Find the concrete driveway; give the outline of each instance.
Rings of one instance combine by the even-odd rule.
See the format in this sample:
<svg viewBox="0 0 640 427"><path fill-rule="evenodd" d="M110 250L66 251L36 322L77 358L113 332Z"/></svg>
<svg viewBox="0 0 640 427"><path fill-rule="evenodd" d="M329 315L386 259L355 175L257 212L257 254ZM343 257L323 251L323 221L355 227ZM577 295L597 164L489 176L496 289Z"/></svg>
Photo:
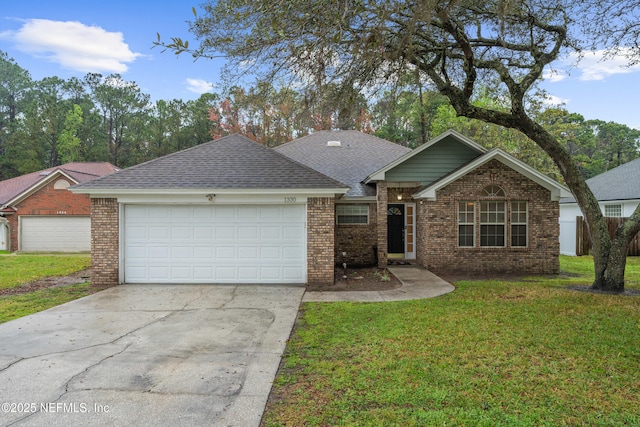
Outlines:
<svg viewBox="0 0 640 427"><path fill-rule="evenodd" d="M107 426L202 426L258 426L281 356L295 320L305 287L289 286L242 285L122 285L42 312L0 325L0 425L35 426L74 426L78 425Z"/></svg>

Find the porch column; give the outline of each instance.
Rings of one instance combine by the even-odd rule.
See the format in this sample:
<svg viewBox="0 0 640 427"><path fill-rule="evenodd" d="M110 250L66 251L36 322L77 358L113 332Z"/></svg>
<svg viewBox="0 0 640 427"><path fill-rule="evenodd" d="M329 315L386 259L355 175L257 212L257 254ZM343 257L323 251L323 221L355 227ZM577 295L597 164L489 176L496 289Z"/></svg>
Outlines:
<svg viewBox="0 0 640 427"><path fill-rule="evenodd" d="M307 199L307 284L334 284L334 278L335 254L334 252L335 220L335 210L334 199L329 197L311 197Z"/></svg>
<svg viewBox="0 0 640 427"><path fill-rule="evenodd" d="M387 182L377 182L376 189L377 187L377 248L378 268L386 268L388 259L387 249L388 245L387 240L387 205L388 199Z"/></svg>
<svg viewBox="0 0 640 427"><path fill-rule="evenodd" d="M100 287L118 285L119 281L119 209L117 199L109 198L91 198L91 241L92 275L91 279L92 285Z"/></svg>

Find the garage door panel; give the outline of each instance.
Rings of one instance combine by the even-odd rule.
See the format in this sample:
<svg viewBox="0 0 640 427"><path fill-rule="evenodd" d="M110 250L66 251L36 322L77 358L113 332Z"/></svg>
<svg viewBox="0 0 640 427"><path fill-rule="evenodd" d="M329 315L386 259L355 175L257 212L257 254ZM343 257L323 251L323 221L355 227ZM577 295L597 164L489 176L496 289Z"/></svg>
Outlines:
<svg viewBox="0 0 640 427"><path fill-rule="evenodd" d="M304 272L301 267L283 267L282 270L282 277L283 277L285 281L292 280L296 280L296 278L305 273Z"/></svg>
<svg viewBox="0 0 640 427"><path fill-rule="evenodd" d="M252 240L252 241L258 238L258 227L254 226L238 226L237 231L238 229L237 238L240 240Z"/></svg>
<svg viewBox="0 0 640 427"><path fill-rule="evenodd" d="M256 207L239 207L237 217L239 221L250 221L254 222L258 220L259 216L258 215L258 208Z"/></svg>
<svg viewBox="0 0 640 427"><path fill-rule="evenodd" d="M148 246L148 259L153 260L162 260L169 261L169 256L170 248L167 246Z"/></svg>
<svg viewBox="0 0 640 427"><path fill-rule="evenodd" d="M188 206L184 207L149 205L126 205L124 211L125 230L124 243L124 280L129 283L302 283L306 281L306 209L304 205L230 206Z"/></svg>
<svg viewBox="0 0 640 427"><path fill-rule="evenodd" d="M197 266L193 268L194 276L195 281L205 282L215 275L213 273L213 267L207 267Z"/></svg>
<svg viewBox="0 0 640 427"><path fill-rule="evenodd" d="M173 259L191 259L192 257L192 248L190 247L172 247L171 250L171 254Z"/></svg>
<svg viewBox="0 0 640 427"><path fill-rule="evenodd" d="M223 282L234 282L237 278L235 272L235 267L216 267L214 270L214 277L215 277Z"/></svg>
<svg viewBox="0 0 640 427"><path fill-rule="evenodd" d="M214 249L211 247L196 246L198 247L194 247L194 256L193 254L194 259L203 260L209 260L213 259L213 253Z"/></svg>
<svg viewBox="0 0 640 427"><path fill-rule="evenodd" d="M278 246L267 246L265 247L261 247L260 250L260 258L263 259L267 259L278 260L282 258L281 252L281 248Z"/></svg>
<svg viewBox="0 0 640 427"><path fill-rule="evenodd" d="M153 282L153 280L160 281L165 279L163 278L169 277L170 268L168 267L156 266L152 266L148 268L149 273L149 277Z"/></svg>
<svg viewBox="0 0 640 427"><path fill-rule="evenodd" d="M234 240L236 239L236 235L237 229L233 227L227 226L216 226L215 229L215 238L218 240Z"/></svg>
<svg viewBox="0 0 640 427"><path fill-rule="evenodd" d="M282 247L282 258L283 260L294 261L303 261L305 258L305 254L300 251L298 247L292 246L288 246L290 247Z"/></svg>
<svg viewBox="0 0 640 427"><path fill-rule="evenodd" d="M259 259L258 254L258 248L254 246L252 247L245 246L243 247L238 247L237 259L238 258L239 260L248 261L246 260L256 261Z"/></svg>
<svg viewBox="0 0 640 427"><path fill-rule="evenodd" d="M214 228L211 226L207 226L205 227L201 226L197 226L193 228L194 233L193 237L198 240L205 239L205 240L212 239L214 236ZM210 220L210 217L206 219Z"/></svg>
<svg viewBox="0 0 640 427"><path fill-rule="evenodd" d="M231 246L222 246L220 247L216 247L215 250L216 255L216 259L235 259L237 256L236 252L236 248Z"/></svg>

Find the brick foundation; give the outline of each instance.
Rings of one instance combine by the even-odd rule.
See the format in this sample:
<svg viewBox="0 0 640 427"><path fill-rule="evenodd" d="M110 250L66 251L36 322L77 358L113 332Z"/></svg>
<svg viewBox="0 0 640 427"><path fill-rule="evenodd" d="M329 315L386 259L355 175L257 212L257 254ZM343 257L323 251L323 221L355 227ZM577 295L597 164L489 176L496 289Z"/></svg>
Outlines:
<svg viewBox="0 0 640 427"><path fill-rule="evenodd" d="M108 198L91 199L91 243L92 265L92 284L96 286L110 286L119 284L119 207L116 199Z"/></svg>
<svg viewBox="0 0 640 427"><path fill-rule="evenodd" d="M307 280L308 284L332 284L334 281L334 267L335 263L334 252L335 204L333 198L317 198L308 198L307 203Z"/></svg>

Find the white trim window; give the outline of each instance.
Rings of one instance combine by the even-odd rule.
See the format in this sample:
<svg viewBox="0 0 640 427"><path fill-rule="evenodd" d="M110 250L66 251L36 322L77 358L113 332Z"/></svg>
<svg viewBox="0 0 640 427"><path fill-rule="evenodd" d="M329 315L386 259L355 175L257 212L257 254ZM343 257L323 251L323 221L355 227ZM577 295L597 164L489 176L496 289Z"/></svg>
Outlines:
<svg viewBox="0 0 640 427"><path fill-rule="evenodd" d="M524 247L528 246L528 203L525 201L512 201L511 204L510 218L511 238L511 247Z"/></svg>
<svg viewBox="0 0 640 427"><path fill-rule="evenodd" d="M505 209L506 203L503 201L480 201L480 247L504 247L506 243L505 234L505 228L506 216Z"/></svg>
<svg viewBox="0 0 640 427"><path fill-rule="evenodd" d="M369 225L369 205L365 204L355 204L351 205L343 204L336 204L336 224L341 225Z"/></svg>
<svg viewBox="0 0 640 427"><path fill-rule="evenodd" d="M475 246L475 203L468 201L460 201L458 208L458 246L463 247L471 247Z"/></svg>
<svg viewBox="0 0 640 427"><path fill-rule="evenodd" d="M620 204L607 204L609 205L604 205L604 216L607 217L622 217L622 205Z"/></svg>

